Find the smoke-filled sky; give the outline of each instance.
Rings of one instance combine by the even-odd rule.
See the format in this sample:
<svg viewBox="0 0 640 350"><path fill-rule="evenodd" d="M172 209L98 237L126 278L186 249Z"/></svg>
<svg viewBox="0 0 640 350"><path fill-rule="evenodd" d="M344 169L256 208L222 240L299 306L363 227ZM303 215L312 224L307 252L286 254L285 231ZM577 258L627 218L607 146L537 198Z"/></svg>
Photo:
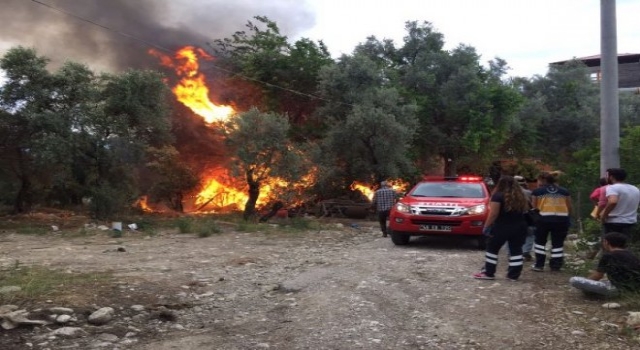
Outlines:
<svg viewBox="0 0 640 350"><path fill-rule="evenodd" d="M166 48L173 49L189 44L203 46L208 42L230 36L236 31L245 29L245 24L256 15L264 15L277 22L283 33L293 36L314 26L314 17L303 1L292 0L75 0L39 0L44 3L95 22L99 24ZM95 68L104 69L134 67L143 67L148 64L157 63L157 59L146 54L148 45L82 21L28 0L2 0L0 6L0 55L9 47L19 45L36 48L38 53L52 58L55 63L71 60L85 63Z"/></svg>

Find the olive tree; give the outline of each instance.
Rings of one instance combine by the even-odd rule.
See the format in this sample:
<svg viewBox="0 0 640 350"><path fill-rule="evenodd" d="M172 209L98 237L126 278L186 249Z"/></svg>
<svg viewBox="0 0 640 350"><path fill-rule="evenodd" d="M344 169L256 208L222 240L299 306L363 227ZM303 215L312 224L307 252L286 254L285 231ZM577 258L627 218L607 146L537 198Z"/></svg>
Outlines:
<svg viewBox="0 0 640 350"><path fill-rule="evenodd" d="M248 111L235 116L225 123L224 131L230 156L230 168L235 175L244 177L248 188L248 198L244 211L244 219L247 220L254 214L261 188L268 179L277 178L287 181L292 181L300 178L305 172L305 163L303 155L288 139L288 134L290 127L287 116L269 112L260 112L257 108L253 108Z"/></svg>

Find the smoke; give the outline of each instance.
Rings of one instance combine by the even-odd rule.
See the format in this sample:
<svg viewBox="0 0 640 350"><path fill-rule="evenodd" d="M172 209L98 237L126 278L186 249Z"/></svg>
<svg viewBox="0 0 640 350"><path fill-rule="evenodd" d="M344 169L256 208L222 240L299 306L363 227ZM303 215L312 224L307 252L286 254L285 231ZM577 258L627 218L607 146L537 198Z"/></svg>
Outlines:
<svg viewBox="0 0 640 350"><path fill-rule="evenodd" d="M284 35L292 37L314 25L314 16L303 1L293 0L193 0L188 1L158 0L39 0L44 3L112 29L107 30L29 0L2 0L0 18L3 28L0 32L0 48L4 49L14 45L33 47L41 54L51 58L54 66L66 60L85 63L89 66L107 70L119 70L130 68L157 67L157 59L148 55L147 50L152 47L143 41L173 50L184 45L193 45L202 47L216 39L230 37L236 31L245 29L245 24L256 15L264 15L277 23ZM113 32L124 33L141 40L134 39Z"/></svg>

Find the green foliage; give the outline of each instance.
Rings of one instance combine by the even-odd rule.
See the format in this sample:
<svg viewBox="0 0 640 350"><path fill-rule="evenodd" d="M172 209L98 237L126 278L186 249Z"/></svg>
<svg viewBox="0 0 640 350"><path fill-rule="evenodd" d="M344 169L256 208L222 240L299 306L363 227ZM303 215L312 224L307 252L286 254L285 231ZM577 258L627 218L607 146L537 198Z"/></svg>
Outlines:
<svg viewBox="0 0 640 350"><path fill-rule="evenodd" d="M629 127L623 130L623 134L620 140L620 158L621 166L627 171L628 175L627 182L637 185L640 185L640 160L637 155L637 150L640 149L640 125L634 125L636 126Z"/></svg>
<svg viewBox="0 0 640 350"><path fill-rule="evenodd" d="M90 194L92 199L90 204L91 210L97 218L104 219L112 217L116 214L122 212L123 208L131 205L136 197L128 195L127 191L108 185L103 185L98 187L92 188Z"/></svg>
<svg viewBox="0 0 640 350"><path fill-rule="evenodd" d="M192 218L186 217L181 217L176 221L177 227L178 228L180 233L190 233L194 232L194 221Z"/></svg>
<svg viewBox="0 0 640 350"><path fill-rule="evenodd" d="M305 128L304 123L308 120L320 103L318 99L311 98L307 95L315 94L319 70L332 62L329 51L322 42L316 43L306 38L302 38L291 44L286 36L282 35L276 23L263 16L255 16L256 23L249 21L246 25L248 31L238 31L230 37L215 41L214 52L219 64L230 71L239 73L255 81L254 82L240 81L234 76L226 77L226 97L234 102L240 110L248 110L252 107L287 115L292 124L301 129L294 130L298 137L303 139L311 135L301 134L302 131L317 132L312 128Z"/></svg>
<svg viewBox="0 0 640 350"><path fill-rule="evenodd" d="M237 224L236 229L239 232L245 232L247 233L258 232L264 229L264 226L244 220Z"/></svg>
<svg viewBox="0 0 640 350"><path fill-rule="evenodd" d="M406 102L394 88L388 87L384 77L390 70L391 61L379 58L375 53L390 50L389 43L380 43L370 37L367 43L357 47L353 56L343 56L337 65L327 67L322 71L320 87L323 96L329 99L335 98L343 103L326 105L319 113L326 116L327 133L316 154L316 163L320 165L322 176L318 187L330 187L334 185L345 188L355 180L367 182L377 182L387 178L397 178L412 173L414 169L409 154L409 148L417 129L416 110L415 104Z"/></svg>
<svg viewBox="0 0 640 350"><path fill-rule="evenodd" d="M196 229L198 237L203 238L208 237L214 234L217 234L222 233L222 230L216 221L212 220L204 220L206 221L201 221Z"/></svg>
<svg viewBox="0 0 640 350"><path fill-rule="evenodd" d="M490 69L484 69L479 62L480 57L472 47L461 45L450 51L443 51L443 35L435 31L430 23L408 22L406 27L409 34L404 40L404 47L398 50L400 55L397 59L400 71L399 82L405 95L418 103L419 136L413 146L419 159L439 158L447 160L445 172L456 173L459 168L477 171L487 168L499 149L507 139L515 115L522 101L518 92L511 86L501 80L506 70L506 62L498 58L490 63Z"/></svg>
<svg viewBox="0 0 640 350"><path fill-rule="evenodd" d="M4 165L0 174L0 184L14 197L4 199L13 203L15 212L27 212L35 204L70 206L81 205L83 198L92 198L93 215L102 219L126 211L131 202L138 194L141 186L140 173L145 167L145 153L149 145L160 148L172 141L167 104L168 90L159 74L151 71L129 71L119 75L96 75L85 66L71 62L65 63L58 71L50 72L46 69L47 58L38 56L34 50L19 47L9 50L0 60L0 67L5 71L8 80L0 89L0 157Z"/></svg>
<svg viewBox="0 0 640 350"><path fill-rule="evenodd" d="M522 93L526 100L518 115L518 126L510 141L511 147L519 150L520 154L540 158L544 158L547 163L562 163L570 162L573 153L588 145L598 135L599 125L599 111L598 86L591 81L586 67L580 61L572 61L561 66L552 66L545 77L537 76L530 80L524 79L518 79L513 83Z"/></svg>
<svg viewBox="0 0 640 350"><path fill-rule="evenodd" d="M43 235L49 232L50 228L50 227L47 226L31 224L26 224L28 225L22 225L17 228L17 233L21 234L36 235Z"/></svg>
<svg viewBox="0 0 640 350"><path fill-rule="evenodd" d="M310 219L296 217L289 219L286 226L292 228L295 232L304 231L315 230L319 229L320 225L317 220L308 220Z"/></svg>
<svg viewBox="0 0 640 350"><path fill-rule="evenodd" d="M199 237L203 238L208 237L214 234L218 234L223 232L219 225L217 220L207 217L202 217L198 218L194 217L180 217L176 222L177 227L180 233L186 234L195 233Z"/></svg>
<svg viewBox="0 0 640 350"><path fill-rule="evenodd" d="M179 212L183 212L183 199L186 193L193 191L200 183L198 176L189 165L181 161L179 153L171 146L166 146L160 149L151 147L147 151L149 161L146 165L148 172L146 179L154 179L149 182L151 186L148 188L142 188L144 193L148 193L152 202L159 201L163 201L169 203L171 208Z"/></svg>
<svg viewBox="0 0 640 350"><path fill-rule="evenodd" d="M246 221L254 212L260 189L266 180L272 178L278 178L288 182L298 179L308 171L307 164L299 149L287 139L287 135L290 127L288 120L285 116L272 113L262 113L254 108L247 112L241 113L227 122L225 126L226 143L233 155L229 165L234 175L241 176L247 180L249 198L245 206L244 217Z"/></svg>

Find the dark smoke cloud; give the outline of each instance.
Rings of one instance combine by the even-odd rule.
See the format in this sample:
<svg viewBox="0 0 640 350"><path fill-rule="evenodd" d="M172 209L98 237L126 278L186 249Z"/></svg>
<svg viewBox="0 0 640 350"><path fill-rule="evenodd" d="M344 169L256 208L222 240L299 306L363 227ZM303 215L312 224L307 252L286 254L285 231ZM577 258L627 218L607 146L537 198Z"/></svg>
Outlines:
<svg viewBox="0 0 640 350"><path fill-rule="evenodd" d="M207 42L230 36L237 30L244 30L247 22L257 15L264 15L277 22L283 34L291 38L314 25L314 16L303 1L295 0L85 0L42 0L42 2L90 20L113 29L172 50L185 45L206 46ZM150 47L140 42L90 24L53 10L29 0L2 0L0 7L0 41L3 47L18 45L36 48L40 54L50 57L54 64L67 60L82 62L90 66L116 70L157 66L157 60L146 53Z"/></svg>

